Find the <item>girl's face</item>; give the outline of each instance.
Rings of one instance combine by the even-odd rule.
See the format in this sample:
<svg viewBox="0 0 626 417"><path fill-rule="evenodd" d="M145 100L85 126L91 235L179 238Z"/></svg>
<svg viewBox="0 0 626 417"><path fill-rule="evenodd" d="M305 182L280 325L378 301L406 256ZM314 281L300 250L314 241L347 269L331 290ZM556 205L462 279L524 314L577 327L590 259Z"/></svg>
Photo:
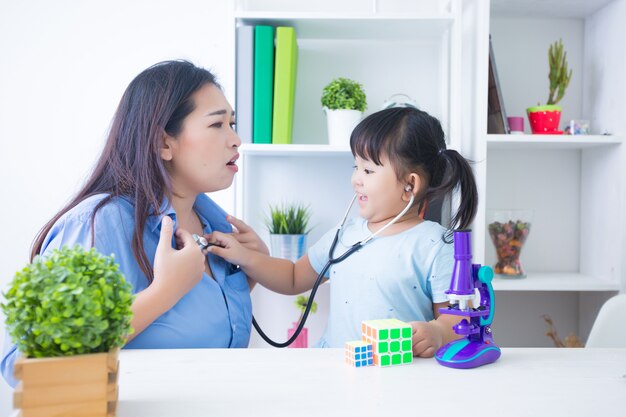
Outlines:
<svg viewBox="0 0 626 417"><path fill-rule="evenodd" d="M359 214L369 222L375 224L387 221L394 217L406 207L407 202L402 196L407 194L404 189L407 184L403 184L398 180L395 172L388 158L384 154L380 159L382 165L376 165L374 162L355 156L355 167L352 176L352 184L357 196L359 207Z"/></svg>
<svg viewBox="0 0 626 417"><path fill-rule="evenodd" d="M162 158L166 161L166 165L171 176L175 194L182 196L194 196L203 192L211 192L225 189L231 185L235 174L238 170L236 162L239 156L237 149L242 142L234 131L234 112L219 88L212 84L206 84L192 96L196 108L184 119L182 130L175 138L165 134L165 144L161 151Z"/></svg>

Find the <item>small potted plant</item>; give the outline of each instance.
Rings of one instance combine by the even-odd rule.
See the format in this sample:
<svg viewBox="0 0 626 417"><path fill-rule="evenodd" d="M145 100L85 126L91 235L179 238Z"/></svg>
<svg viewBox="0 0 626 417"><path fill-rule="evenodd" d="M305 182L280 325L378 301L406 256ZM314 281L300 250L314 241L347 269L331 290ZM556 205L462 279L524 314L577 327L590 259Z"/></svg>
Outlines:
<svg viewBox="0 0 626 417"><path fill-rule="evenodd" d="M340 77L333 80L324 88L321 100L322 105L327 117L329 144L334 145L346 146L349 142L351 132L361 119L367 106L366 95L361 84L350 79Z"/></svg>
<svg viewBox="0 0 626 417"><path fill-rule="evenodd" d="M117 387L118 353L131 331L132 305L133 298L130 284L126 282L112 256L103 256L93 249L87 251L79 246L54 250L48 257L38 257L16 274L4 296L6 301L0 306L5 315L8 332L21 354L14 364L14 374L20 382L14 394L14 406L21 409L23 415L52 415L51 409L57 415L115 415L118 391Z"/></svg>
<svg viewBox="0 0 626 417"><path fill-rule="evenodd" d="M298 320L292 324L294 326L288 330L288 339L292 337L296 330L299 324L303 317L307 304L309 301L309 296L300 295L296 297L295 303L296 307L300 310L300 315ZM296 340L288 347L293 348L308 348L308 329L304 326ZM313 301L311 305L310 314L316 313L317 309L317 303Z"/></svg>
<svg viewBox="0 0 626 417"><path fill-rule="evenodd" d="M306 248L306 237L309 231L308 225L310 218L310 209L300 204L292 204L286 205L284 204L280 206L270 206L270 216L266 221L266 225L270 234L270 249L272 256L288 259L294 262L298 260L303 255Z"/></svg>
<svg viewBox="0 0 626 417"><path fill-rule="evenodd" d="M550 45L548 54L550 71L549 72L550 89L547 103L543 106L540 105L527 108L527 113L529 118L531 129L533 134L562 134L563 132L558 130L562 108L556 104L563 98L572 76L572 70L568 69L567 54L564 50L562 39Z"/></svg>

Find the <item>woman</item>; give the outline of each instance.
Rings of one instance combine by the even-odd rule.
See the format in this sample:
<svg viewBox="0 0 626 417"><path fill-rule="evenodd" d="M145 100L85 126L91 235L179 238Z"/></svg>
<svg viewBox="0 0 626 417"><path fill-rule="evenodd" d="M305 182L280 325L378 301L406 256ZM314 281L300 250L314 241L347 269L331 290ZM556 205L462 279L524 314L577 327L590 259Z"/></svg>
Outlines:
<svg viewBox="0 0 626 417"><path fill-rule="evenodd" d="M232 233L245 247L267 253L267 248L253 230L242 222L228 215L203 193L221 190L230 186L237 171L238 148L241 142L234 130L234 113L212 74L185 61L167 61L155 65L142 72L128 86L117 109L105 147L93 173L75 198L46 224L35 239L30 259L66 245L94 246L103 254L113 254L127 280L132 284L136 297L133 303L133 332L126 348L172 348L247 347L250 335L251 317L250 285L244 273L221 258L203 253L193 240L192 234L204 235L216 231ZM0 367L6 380L13 386L17 383L12 374L14 361L19 352L7 341Z"/></svg>

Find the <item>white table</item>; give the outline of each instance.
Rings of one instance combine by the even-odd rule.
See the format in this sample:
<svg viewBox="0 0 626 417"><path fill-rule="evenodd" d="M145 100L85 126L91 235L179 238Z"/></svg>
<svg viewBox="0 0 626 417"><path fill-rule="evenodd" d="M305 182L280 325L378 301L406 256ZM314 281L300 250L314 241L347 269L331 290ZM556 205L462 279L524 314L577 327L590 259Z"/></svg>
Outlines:
<svg viewBox="0 0 626 417"><path fill-rule="evenodd" d="M626 416L626 349L514 349L508 348L496 363L470 370L447 369L432 359L415 359L413 364L387 368L351 368L343 362L343 350L338 349L138 350L126 350L121 353L119 417L144 416L246 416L323 416L467 416L562 416L573 417Z"/></svg>

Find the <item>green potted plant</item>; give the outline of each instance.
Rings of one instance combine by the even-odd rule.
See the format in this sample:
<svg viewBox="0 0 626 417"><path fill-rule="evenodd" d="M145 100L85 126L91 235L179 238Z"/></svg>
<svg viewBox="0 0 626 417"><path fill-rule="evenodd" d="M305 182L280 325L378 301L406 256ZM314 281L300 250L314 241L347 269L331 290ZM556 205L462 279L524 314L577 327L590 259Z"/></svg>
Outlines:
<svg viewBox="0 0 626 417"><path fill-rule="evenodd" d="M550 83L549 96L546 105L543 106L539 105L527 108L527 113L529 118L531 129L533 134L562 134L563 132L558 130L562 108L557 105L564 95L572 76L572 70L568 69L567 54L564 50L562 39L550 45L548 53L549 65L549 79Z"/></svg>
<svg viewBox="0 0 626 417"><path fill-rule="evenodd" d="M59 415L66 413L74 415L115 415L117 396L118 351L131 332L132 304L133 297L130 284L126 282L112 256L103 256L93 248L87 251L79 246L54 250L48 257L38 257L15 275L4 295L5 301L0 307L5 314L8 333L22 355L14 363L14 375L21 381L14 395L14 407L22 409L22 415L43 415L51 409ZM76 414L77 406L81 411Z"/></svg>
<svg viewBox="0 0 626 417"><path fill-rule="evenodd" d="M299 311L300 311L300 315L297 321L292 324L292 328L288 329L288 339L292 337L296 330L299 324L303 317L307 304L309 301L309 296L300 295L296 297L295 304ZM301 331L301 332L293 343L288 347L293 348L308 348L308 329L304 326ZM310 314L316 313L317 309L317 303L313 301L311 305Z"/></svg>
<svg viewBox="0 0 626 417"><path fill-rule="evenodd" d="M279 206L270 206L270 216L266 221L266 225L270 234L270 249L273 256L288 259L294 262L298 260L304 253L306 246L306 237L309 231L308 224L311 216L309 208L300 204L283 204Z"/></svg>
<svg viewBox="0 0 626 417"><path fill-rule="evenodd" d="M350 79L340 77L333 80L324 87L321 99L322 105L327 117L329 144L343 146L349 144L350 135L355 126L359 123L367 106L366 95L361 84Z"/></svg>

